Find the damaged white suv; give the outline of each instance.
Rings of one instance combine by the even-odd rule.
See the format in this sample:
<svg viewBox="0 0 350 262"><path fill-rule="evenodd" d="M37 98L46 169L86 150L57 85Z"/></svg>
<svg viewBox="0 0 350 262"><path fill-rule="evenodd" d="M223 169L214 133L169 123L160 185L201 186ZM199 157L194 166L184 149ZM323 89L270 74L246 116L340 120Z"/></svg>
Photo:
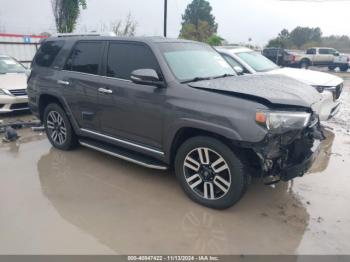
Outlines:
<svg viewBox="0 0 350 262"><path fill-rule="evenodd" d="M13 58L4 55L0 55L0 113L5 113L22 110L28 110L28 98L26 90L27 84L26 68Z"/></svg>
<svg viewBox="0 0 350 262"><path fill-rule="evenodd" d="M342 92L344 79L331 74L316 71L292 68L281 68L260 53L247 48L227 47L218 47L217 50L238 73L255 74L264 74L281 75L293 78L299 81L312 86L322 95L322 101L317 110L321 121L325 121L333 117L340 110L340 103L339 98Z"/></svg>

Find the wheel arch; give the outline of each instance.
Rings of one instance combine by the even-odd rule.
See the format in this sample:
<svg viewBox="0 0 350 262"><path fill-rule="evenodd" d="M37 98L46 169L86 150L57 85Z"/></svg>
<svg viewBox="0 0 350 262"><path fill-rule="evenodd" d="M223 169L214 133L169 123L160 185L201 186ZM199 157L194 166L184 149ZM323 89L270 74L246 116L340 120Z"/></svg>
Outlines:
<svg viewBox="0 0 350 262"><path fill-rule="evenodd" d="M227 145L235 152L240 151L240 155L245 158L243 152L253 151L251 150L240 146L240 142L242 142L241 136L234 130L233 130L215 125L209 124L198 125L198 121L197 123L190 125L188 122L187 125L182 125L177 128L171 128L168 134L167 142L165 144L166 159L165 160L172 168L173 166L176 153L179 148L184 142L190 138L197 136L207 136L215 138Z"/></svg>

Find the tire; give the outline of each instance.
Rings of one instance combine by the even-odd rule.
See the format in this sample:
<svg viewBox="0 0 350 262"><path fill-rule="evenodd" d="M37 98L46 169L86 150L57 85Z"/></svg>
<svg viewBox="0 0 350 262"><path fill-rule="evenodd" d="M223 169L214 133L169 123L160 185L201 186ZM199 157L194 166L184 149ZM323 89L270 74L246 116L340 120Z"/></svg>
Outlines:
<svg viewBox="0 0 350 262"><path fill-rule="evenodd" d="M328 68L330 71L334 71L336 68L336 66L335 65L332 65L328 66Z"/></svg>
<svg viewBox="0 0 350 262"><path fill-rule="evenodd" d="M347 65L344 65L340 66L340 71L345 72L347 72L349 68L349 66Z"/></svg>
<svg viewBox="0 0 350 262"><path fill-rule="evenodd" d="M67 151L75 148L78 144L78 140L76 136L69 120L66 114L60 105L55 103L51 103L45 108L44 113L44 125L47 136L50 142L54 147L58 149Z"/></svg>
<svg viewBox="0 0 350 262"><path fill-rule="evenodd" d="M230 148L218 140L210 137L200 136L191 138L182 144L177 152L175 160L175 173L184 191L190 199L204 206L215 209L225 209L231 207L240 200L245 193L248 185L249 177L244 171L244 167L241 161Z"/></svg>
<svg viewBox="0 0 350 262"><path fill-rule="evenodd" d="M310 65L310 61L306 59L304 59L300 62L299 67L303 69L308 69Z"/></svg>

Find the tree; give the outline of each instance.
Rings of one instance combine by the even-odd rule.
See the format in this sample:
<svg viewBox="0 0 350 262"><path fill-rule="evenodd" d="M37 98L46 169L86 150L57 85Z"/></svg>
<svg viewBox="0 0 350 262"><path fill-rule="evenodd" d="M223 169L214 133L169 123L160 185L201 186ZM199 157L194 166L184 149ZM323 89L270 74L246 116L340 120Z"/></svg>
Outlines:
<svg viewBox="0 0 350 262"><path fill-rule="evenodd" d="M69 33L74 31L76 24L78 18L80 14L80 8L85 9L86 9L87 5L86 0L51 0L53 12L54 14L57 32L62 33Z"/></svg>
<svg viewBox="0 0 350 262"><path fill-rule="evenodd" d="M322 33L320 28L316 28L302 27L298 26L300 27L295 28L290 34L289 38L291 42L297 46L299 48L308 43L309 42L320 42L322 37Z"/></svg>
<svg viewBox="0 0 350 262"><path fill-rule="evenodd" d="M217 33L218 25L215 21L215 17L212 14L212 8L207 0L193 0L187 7L182 17L182 28L180 32L180 38L182 38L206 42L209 38Z"/></svg>
<svg viewBox="0 0 350 262"><path fill-rule="evenodd" d="M131 13L129 13L124 22L124 24L122 20L120 20L113 23L112 24L112 31L118 36L128 36L130 37L135 36L137 26L137 22L132 18Z"/></svg>
<svg viewBox="0 0 350 262"><path fill-rule="evenodd" d="M220 46L224 44L222 43L226 40L221 37L217 35L212 35L212 36L208 38L206 42L210 45L213 46Z"/></svg>

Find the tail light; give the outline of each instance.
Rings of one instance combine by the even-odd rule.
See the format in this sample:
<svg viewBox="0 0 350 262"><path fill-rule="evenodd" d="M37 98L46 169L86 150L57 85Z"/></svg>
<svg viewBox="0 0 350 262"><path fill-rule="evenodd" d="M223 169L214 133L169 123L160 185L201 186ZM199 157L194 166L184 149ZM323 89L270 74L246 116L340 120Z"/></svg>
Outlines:
<svg viewBox="0 0 350 262"><path fill-rule="evenodd" d="M295 62L296 58L296 56L295 55L291 55L291 61L294 62Z"/></svg>

